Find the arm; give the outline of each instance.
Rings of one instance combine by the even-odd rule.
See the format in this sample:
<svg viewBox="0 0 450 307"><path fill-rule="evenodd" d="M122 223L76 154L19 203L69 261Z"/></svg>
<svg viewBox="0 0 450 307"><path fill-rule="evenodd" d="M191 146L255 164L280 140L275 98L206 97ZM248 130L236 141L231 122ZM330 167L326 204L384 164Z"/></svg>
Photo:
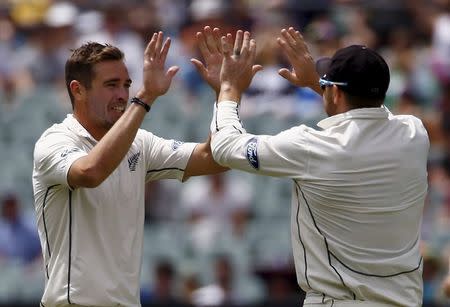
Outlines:
<svg viewBox="0 0 450 307"><path fill-rule="evenodd" d="M95 187L102 183L117 167L128 151L134 139L146 113L144 108L136 104L132 104L121 117L90 152L85 156L78 159L71 165L67 177L68 183L72 188L81 187ZM137 95L138 98L150 105L155 101L157 97L167 92L173 77L178 70L178 67L172 67L165 73L164 68L165 62L170 45L170 38L163 43L163 32L154 33L146 49L144 55L144 61L143 76L144 82L143 86Z"/></svg>
<svg viewBox="0 0 450 307"><path fill-rule="evenodd" d="M80 187L94 188L101 184L115 169L120 163L125 155L128 151L139 127L145 115L145 109L133 103L122 116L107 133L87 155L76 160L70 167L67 177L68 185L74 189Z"/></svg>
<svg viewBox="0 0 450 307"><path fill-rule="evenodd" d="M214 160L212 155L211 148L211 137L209 136L206 143L202 143L197 145L192 153L185 170L183 178L183 182L192 176L205 175L214 174L228 170L228 168L220 165Z"/></svg>
<svg viewBox="0 0 450 307"><path fill-rule="evenodd" d="M212 30L210 26L205 26L203 32L198 32L196 36L200 52L205 62L205 65L197 59L191 59L191 61L202 77L211 87L215 91L217 100L220 89L220 73L223 59L220 41L220 29L216 28ZM216 163L213 159L210 144L211 139L210 135L205 143L198 144L191 155L185 170L183 181L187 180L189 177L194 176L219 173L229 169Z"/></svg>
<svg viewBox="0 0 450 307"><path fill-rule="evenodd" d="M300 32L291 27L288 30L284 29L280 32L282 37L277 38L277 41L286 57L290 63L292 67L291 71L286 68L279 69L279 74L294 85L301 87L308 87L315 91L318 94L322 96L323 92L319 85L319 79L320 77L316 71L314 60L311 55L305 42Z"/></svg>
<svg viewBox="0 0 450 307"><path fill-rule="evenodd" d="M256 46L254 40L250 40L250 33L238 31L232 48L232 36L222 37L222 46L224 57L221 73L221 85L219 99L211 125L212 139L211 146L214 159L222 165L235 169L266 175L282 177L298 177L298 169L306 169L307 153L302 131L305 127L297 127L283 132L275 136L258 136L246 133L242 126L238 113L239 104L243 91L247 89L254 75L261 67L253 64L255 55Z"/></svg>
<svg viewBox="0 0 450 307"><path fill-rule="evenodd" d="M211 148L214 159L220 164L230 168L252 173L276 177L301 178L308 170L307 164L309 153L306 126L300 126L291 128L273 136L265 135L254 135L246 132L243 128L237 112L238 105L230 101L219 103L214 116L211 126L212 137Z"/></svg>

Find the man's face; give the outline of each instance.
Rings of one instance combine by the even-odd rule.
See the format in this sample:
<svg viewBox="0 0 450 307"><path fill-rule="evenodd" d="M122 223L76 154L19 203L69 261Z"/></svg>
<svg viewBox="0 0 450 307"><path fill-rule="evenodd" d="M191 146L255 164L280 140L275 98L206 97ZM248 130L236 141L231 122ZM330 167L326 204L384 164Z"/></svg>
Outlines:
<svg viewBox="0 0 450 307"><path fill-rule="evenodd" d="M117 61L108 61L96 64L93 69L94 73L94 77L91 83L91 87L86 92L86 106L89 119L99 128L109 130L117 120L121 117L125 110L129 96L129 89L131 84L131 80L129 76L128 71L123 61Z"/></svg>

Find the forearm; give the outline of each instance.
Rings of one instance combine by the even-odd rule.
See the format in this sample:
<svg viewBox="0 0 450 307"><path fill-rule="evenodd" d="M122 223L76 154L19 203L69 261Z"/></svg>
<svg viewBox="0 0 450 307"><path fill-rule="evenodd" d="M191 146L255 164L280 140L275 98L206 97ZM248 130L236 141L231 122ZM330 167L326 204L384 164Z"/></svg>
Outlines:
<svg viewBox="0 0 450 307"><path fill-rule="evenodd" d="M75 161L69 172L68 181L73 188L78 187L95 187L102 183L118 166L125 156L129 149L145 116L146 112L142 106L135 104L131 104L126 111L113 126L89 153L88 155Z"/></svg>
<svg viewBox="0 0 450 307"><path fill-rule="evenodd" d="M217 100L219 104L222 101L233 101L237 103L240 103L242 92L241 91L237 89L237 87L227 82L223 82L221 85L220 91L218 95L218 99Z"/></svg>
<svg viewBox="0 0 450 307"><path fill-rule="evenodd" d="M216 162L213 158L210 145L209 138L207 142L198 144L194 150L190 158L184 173L183 181L187 180L190 176L209 175L219 173L229 169L223 166L222 166Z"/></svg>
<svg viewBox="0 0 450 307"><path fill-rule="evenodd" d="M215 107L211 128L212 138L211 145L211 149L214 160L218 162L219 164L234 168L237 166L231 162L236 157L233 153L242 151L242 150L250 135L246 135L246 132L241 123L238 116L238 106L235 102L223 100L220 106Z"/></svg>

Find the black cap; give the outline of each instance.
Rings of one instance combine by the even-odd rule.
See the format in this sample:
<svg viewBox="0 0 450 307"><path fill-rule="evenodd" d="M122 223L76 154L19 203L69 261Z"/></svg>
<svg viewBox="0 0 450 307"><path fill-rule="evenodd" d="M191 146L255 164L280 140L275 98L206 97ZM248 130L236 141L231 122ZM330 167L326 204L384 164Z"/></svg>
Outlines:
<svg viewBox="0 0 450 307"><path fill-rule="evenodd" d="M365 46L359 45L353 45L339 50L330 58L323 58L317 61L316 66L317 71L322 78L329 81L338 82L344 82L348 84L344 86L339 86L342 90L352 95L365 98L380 99L384 99L390 80L390 75L388 66L384 59L375 51Z"/></svg>

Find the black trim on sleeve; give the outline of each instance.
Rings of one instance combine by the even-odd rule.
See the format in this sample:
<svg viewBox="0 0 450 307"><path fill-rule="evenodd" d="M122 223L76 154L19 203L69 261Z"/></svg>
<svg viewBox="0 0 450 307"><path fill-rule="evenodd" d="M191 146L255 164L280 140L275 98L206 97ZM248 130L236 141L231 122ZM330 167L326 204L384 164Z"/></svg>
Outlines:
<svg viewBox="0 0 450 307"><path fill-rule="evenodd" d="M218 105L216 101L215 116L215 120L216 132L220 131L219 130L217 117L218 115Z"/></svg>
<svg viewBox="0 0 450 307"><path fill-rule="evenodd" d="M239 122L243 128L243 123L240 118L239 111L239 104L236 104L236 112Z"/></svg>
<svg viewBox="0 0 450 307"><path fill-rule="evenodd" d="M46 274L47 279L49 279L48 264L45 264L45 268Z"/></svg>
<svg viewBox="0 0 450 307"><path fill-rule="evenodd" d="M185 170L186 169L177 168L174 167L170 168L165 168L159 169L149 170L148 169L147 174L151 173L164 171L171 170L176 170L184 172Z"/></svg>
<svg viewBox="0 0 450 307"><path fill-rule="evenodd" d="M242 130L238 129L236 126L232 125L232 127L236 129L240 134L243 134Z"/></svg>
<svg viewBox="0 0 450 307"><path fill-rule="evenodd" d="M40 305L40 307L46 307L42 302L41 300Z"/></svg>
<svg viewBox="0 0 450 307"><path fill-rule="evenodd" d="M71 268L71 262L72 242L72 192L73 191L69 190L69 248L68 267L68 272L67 291L67 300L69 304L72 304L70 298L70 288Z"/></svg>

